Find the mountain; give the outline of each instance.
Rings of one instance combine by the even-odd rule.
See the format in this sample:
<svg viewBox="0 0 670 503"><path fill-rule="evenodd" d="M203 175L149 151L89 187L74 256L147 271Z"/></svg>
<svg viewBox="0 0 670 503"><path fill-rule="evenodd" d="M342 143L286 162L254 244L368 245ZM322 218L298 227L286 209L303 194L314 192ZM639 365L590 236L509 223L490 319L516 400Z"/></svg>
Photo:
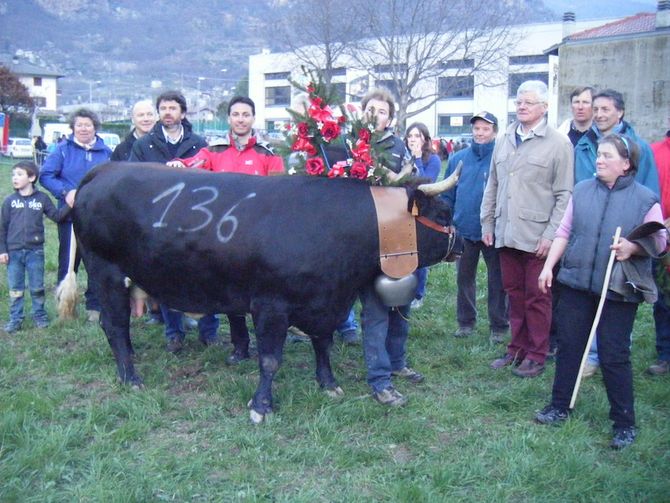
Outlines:
<svg viewBox="0 0 670 503"><path fill-rule="evenodd" d="M135 99L153 95L159 86L209 93L214 97L219 97L247 75L248 56L267 48L276 51L286 50L276 27L281 20L282 8L294 0L247 0L243 2L228 0L190 0L186 2L161 0L0 0L0 53L15 54L17 50L30 51L64 75L60 80L61 104L84 101L119 98L127 104ZM604 0L505 0L507 5L521 13L525 22L557 20L565 10L574 10L579 18L627 15L642 10L655 10L653 0L620 1Z"/></svg>
<svg viewBox="0 0 670 503"><path fill-rule="evenodd" d="M0 52L13 54L17 49L34 52L65 75L60 84L63 92L62 102L66 102L73 94L88 95L92 86L128 92L134 87L145 94L152 80L160 80L169 85L195 87L199 76L203 87L230 87L246 74L249 54L259 52L273 42L265 36L272 18L272 2L267 0L248 0L244 2L217 0L191 0L187 3L162 0L22 0L0 3Z"/></svg>

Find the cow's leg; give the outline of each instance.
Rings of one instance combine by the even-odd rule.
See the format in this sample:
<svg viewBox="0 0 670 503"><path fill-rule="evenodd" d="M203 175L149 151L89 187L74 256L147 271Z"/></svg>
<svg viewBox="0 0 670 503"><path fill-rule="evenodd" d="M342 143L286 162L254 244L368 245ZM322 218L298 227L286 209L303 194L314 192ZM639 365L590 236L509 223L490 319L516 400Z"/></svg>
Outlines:
<svg viewBox="0 0 670 503"><path fill-rule="evenodd" d="M281 364L283 356L283 347L288 327L288 317L285 311L279 308L276 302L270 301L266 303L256 302L252 309L252 314L255 324L260 374L259 384L256 391L249 404L251 421L257 424L263 421L265 415L271 413L273 409L272 386L273 379Z"/></svg>
<svg viewBox="0 0 670 503"><path fill-rule="evenodd" d="M325 389L327 394L332 397L343 396L343 390L339 387L333 374L330 362L330 352L333 342L333 337L332 332L328 334L310 337L314 349L316 362L316 378L321 388Z"/></svg>
<svg viewBox="0 0 670 503"><path fill-rule="evenodd" d="M94 255L84 253L84 261L92 285L101 305L101 311L100 322L116 360L118 375L122 383L137 386L142 386L142 381L135 371L132 359L133 349L129 334L130 324L130 312L129 291L125 283L125 276L117 266Z"/></svg>

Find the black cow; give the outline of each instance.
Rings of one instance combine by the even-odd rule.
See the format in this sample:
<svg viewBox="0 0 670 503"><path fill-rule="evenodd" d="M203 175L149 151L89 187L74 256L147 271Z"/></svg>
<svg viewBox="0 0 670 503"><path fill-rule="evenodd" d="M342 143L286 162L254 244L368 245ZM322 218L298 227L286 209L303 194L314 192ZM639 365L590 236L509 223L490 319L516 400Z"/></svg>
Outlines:
<svg viewBox="0 0 670 503"><path fill-rule="evenodd" d="M311 335L316 358L316 378L320 385L331 392L341 392L330 368L329 353L334 329L344 320L361 287L371 284L380 273L379 244L375 209L368 184L357 180L301 176L262 177L168 168L162 165L143 163L109 163L95 168L84 178L78 190L72 218L87 270L95 279L102 308L101 323L115 357L121 382L141 385L132 361L132 347L129 335L129 296L125 277L165 304L185 312L230 313L251 313L255 323L261 380L250 404L252 419L257 422L272 410L271 382L281 363L287 328L293 324ZM447 255L454 237L436 230L451 223L450 211L441 200L409 186L385 189L408 192L423 216L439 225L433 229L421 222L416 225L420 267L437 263Z"/></svg>

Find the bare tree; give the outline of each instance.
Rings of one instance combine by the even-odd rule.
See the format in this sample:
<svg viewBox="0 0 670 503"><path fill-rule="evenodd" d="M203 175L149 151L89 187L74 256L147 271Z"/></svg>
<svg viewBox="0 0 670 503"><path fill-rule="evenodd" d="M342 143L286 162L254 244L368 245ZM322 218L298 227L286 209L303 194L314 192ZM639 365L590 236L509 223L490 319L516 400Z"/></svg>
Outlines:
<svg viewBox="0 0 670 503"><path fill-rule="evenodd" d="M474 86L474 73L480 85L495 85L502 64L506 63L512 44L517 40L511 29L526 12L523 0L501 2L497 0L378 0L357 3L355 16L365 28L367 37L348 53L359 69L367 71L377 85L387 86L395 95L399 106L397 117L399 128L404 128L406 119L428 109L441 97L461 93L468 93Z"/></svg>
<svg viewBox="0 0 670 503"><path fill-rule="evenodd" d="M320 71L324 83L330 87L333 75L333 70L344 64L341 59L353 45L362 35L360 27L351 17L353 6L358 3L354 0L339 0L335 2L320 0L292 0L286 3L279 28L281 35L280 39L284 41L289 51L294 53L298 60L307 67L316 69Z"/></svg>

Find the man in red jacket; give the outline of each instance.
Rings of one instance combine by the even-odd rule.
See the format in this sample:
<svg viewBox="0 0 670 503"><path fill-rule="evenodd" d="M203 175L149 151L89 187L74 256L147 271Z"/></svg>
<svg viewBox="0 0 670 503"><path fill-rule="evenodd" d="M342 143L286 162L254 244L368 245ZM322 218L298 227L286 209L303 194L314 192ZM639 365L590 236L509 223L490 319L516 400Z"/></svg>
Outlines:
<svg viewBox="0 0 670 503"><path fill-rule="evenodd" d="M284 166L282 158L275 155L269 146L265 143L258 141L254 133L253 126L255 119L255 103L248 97L236 96L230 102L228 108L228 119L231 131L228 139L201 149L195 156L182 160L176 159L167 163L170 167L188 167L204 169L216 172L230 172L264 176L284 173ZM250 357L249 352L249 337L246 323L245 314L228 314L233 352L226 358L226 363L234 365Z"/></svg>
<svg viewBox="0 0 670 503"><path fill-rule="evenodd" d="M216 172L220 171L259 175L265 176L284 173L284 166L282 158L275 155L267 143L259 141L253 129L255 118L255 104L249 97L235 96L230 102L228 108L228 119L231 130L228 138L201 149L195 156L181 160L177 159L167 164L176 167L196 167Z"/></svg>
<svg viewBox="0 0 670 503"><path fill-rule="evenodd" d="M670 373L670 308L666 285L670 284L670 275L667 264L657 263L656 274L657 284L659 291L659 295L653 310L655 322L657 358L657 362L648 368L647 372L652 375L664 375ZM658 172L663 215L666 220L670 217L670 129L664 140L650 145L654 156Z"/></svg>

